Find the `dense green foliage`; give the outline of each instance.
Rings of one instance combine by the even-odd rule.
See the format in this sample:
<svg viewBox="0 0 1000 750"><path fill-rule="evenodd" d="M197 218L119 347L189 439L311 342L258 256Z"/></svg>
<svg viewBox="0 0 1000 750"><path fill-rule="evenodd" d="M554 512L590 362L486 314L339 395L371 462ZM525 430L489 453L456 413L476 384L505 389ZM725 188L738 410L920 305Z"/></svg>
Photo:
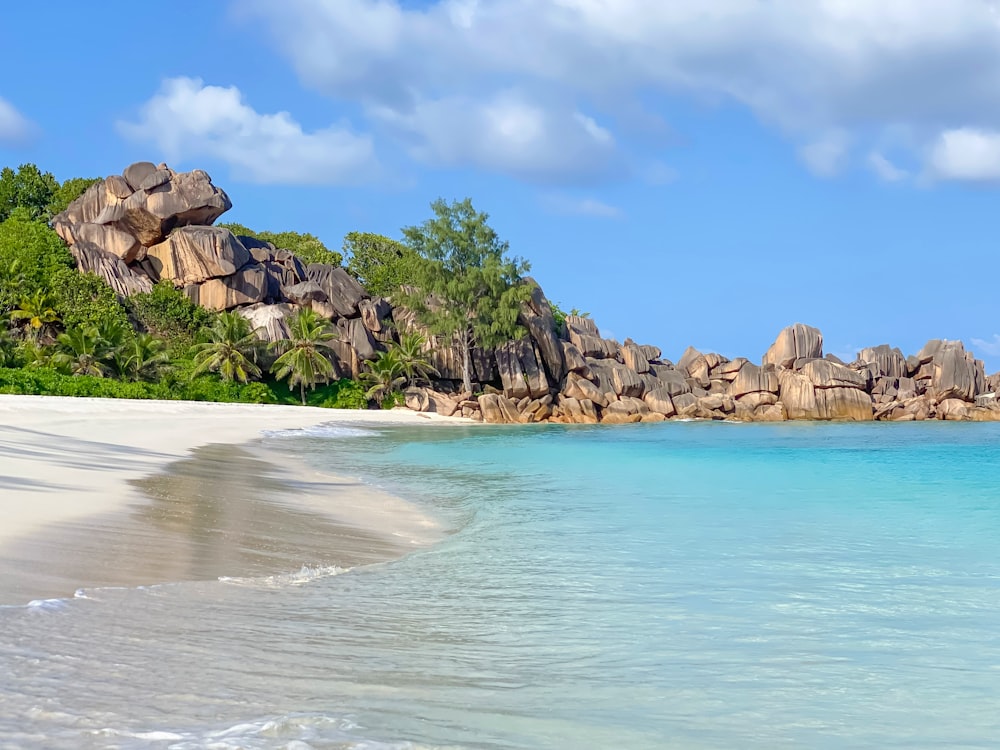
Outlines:
<svg viewBox="0 0 1000 750"><path fill-rule="evenodd" d="M373 296L389 297L398 292L401 286L411 281L414 273L413 268L416 258L414 251L407 245L379 234L360 232L351 232L344 237L343 250L348 260L346 266L347 270L358 279Z"/></svg>
<svg viewBox="0 0 1000 750"><path fill-rule="evenodd" d="M214 317L213 313L193 303L182 291L175 289L169 281L165 280L155 284L151 292L135 294L127 300L128 309L144 330L164 340L171 356L177 356L187 351L197 340L199 332L210 325Z"/></svg>
<svg viewBox="0 0 1000 750"><path fill-rule="evenodd" d="M29 211L17 206L9 217L0 224L0 310L9 310L22 299L40 290L50 290L54 288L53 276L57 270L73 268L73 258L67 247L54 231L41 221L31 220Z"/></svg>
<svg viewBox="0 0 1000 750"><path fill-rule="evenodd" d="M525 334L517 322L521 304L530 298L531 289L521 278L530 268L523 259L507 257L508 246L487 223L488 214L475 211L470 198L463 201L449 204L440 199L431 204L435 216L419 226L406 227L403 231L407 244L415 253L413 284L414 291L401 297L401 301L416 312L419 320L434 334L456 339L463 356L463 387L471 392L471 350L473 346L492 347Z"/></svg>
<svg viewBox="0 0 1000 750"><path fill-rule="evenodd" d="M78 273L71 251L47 223L99 180L78 177L61 183L32 164L0 170L0 393L306 404L342 408L363 408L372 400L387 407L401 402L403 385L426 382L439 373L427 362L428 340L414 332L404 333L366 366L360 380L337 379L329 341L337 335L328 321L306 308L290 321L291 335L268 349L237 312L214 313L199 307L167 280L155 285L151 291L122 300L98 276ZM521 280L529 264L507 256L508 247L467 199L449 204L440 199L431 205L435 216L421 225L403 229L404 242L373 233L351 232L343 239L348 269L375 296L390 296L412 310L430 333L461 344L465 387L470 388L472 346L490 347L524 334L516 323L521 303L530 296L530 287ZM327 248L315 235L293 232L258 232L239 224L221 224L238 235L253 237L294 253L304 263L342 264L345 255Z"/></svg>
<svg viewBox="0 0 1000 750"><path fill-rule="evenodd" d="M58 182L51 173L41 172L35 164L22 164L16 172L9 167L4 167L0 172L0 222L5 221L15 209L22 208L29 219L46 219L50 218L49 206L60 187Z"/></svg>
<svg viewBox="0 0 1000 750"><path fill-rule="evenodd" d="M340 253L329 249L315 236L311 234L287 231L281 232L262 231L258 232L238 223L223 223L218 225L229 230L235 235L252 237L262 241L271 242L276 248L288 250L294 254L304 263L323 263L338 266L342 263L343 257Z"/></svg>
<svg viewBox="0 0 1000 750"><path fill-rule="evenodd" d="M102 330L117 326L126 328L130 328L128 315L125 308L112 289L94 274L82 274L71 268L62 268L53 273L50 282L57 313L65 328L85 327L92 326Z"/></svg>

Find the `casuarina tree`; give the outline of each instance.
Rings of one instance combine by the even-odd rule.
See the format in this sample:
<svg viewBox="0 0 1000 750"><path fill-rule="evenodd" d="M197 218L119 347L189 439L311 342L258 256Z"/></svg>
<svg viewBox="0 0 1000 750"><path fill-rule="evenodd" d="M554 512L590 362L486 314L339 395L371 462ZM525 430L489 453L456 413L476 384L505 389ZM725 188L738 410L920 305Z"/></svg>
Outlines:
<svg viewBox="0 0 1000 750"><path fill-rule="evenodd" d="M455 341L461 353L464 391L471 391L471 352L474 346L493 347L524 334L517 322L521 304L530 297L532 287L522 282L522 277L529 269L528 263L517 257L507 257L508 246L487 223L488 214L476 211L469 199L449 204L440 199L431 204L435 216L421 225L403 228L405 244L416 253L412 287L399 301L414 310L418 319L432 334L443 336L446 342Z"/></svg>

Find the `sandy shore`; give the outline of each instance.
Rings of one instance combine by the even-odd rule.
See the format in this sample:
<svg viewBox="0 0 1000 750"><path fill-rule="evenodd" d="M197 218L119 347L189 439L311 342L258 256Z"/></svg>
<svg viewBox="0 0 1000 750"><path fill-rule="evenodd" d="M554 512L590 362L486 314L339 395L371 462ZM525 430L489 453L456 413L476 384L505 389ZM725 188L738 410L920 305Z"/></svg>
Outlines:
<svg viewBox="0 0 1000 750"><path fill-rule="evenodd" d="M276 572L306 564L346 566L394 557L412 546L431 542L441 531L415 506L346 479L315 472L286 458L281 469L265 460L258 448L233 448L262 436L262 432L334 424L426 425L460 421L402 411L354 411L282 406L91 399L0 395L0 601L70 595L81 586L137 584Z"/></svg>

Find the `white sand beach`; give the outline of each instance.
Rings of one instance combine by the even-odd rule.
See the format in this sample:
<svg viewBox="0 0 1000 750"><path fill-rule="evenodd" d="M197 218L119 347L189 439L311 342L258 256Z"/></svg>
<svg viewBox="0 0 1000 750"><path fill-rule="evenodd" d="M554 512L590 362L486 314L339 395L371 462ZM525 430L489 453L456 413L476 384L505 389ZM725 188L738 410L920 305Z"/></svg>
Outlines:
<svg viewBox="0 0 1000 750"><path fill-rule="evenodd" d="M125 585L158 575L168 581L185 574L184 570L163 570L181 557L175 547L161 553L155 572L133 560L122 565L133 572L89 581L79 558L64 566L56 578L72 578L76 569L80 580L46 581L38 592L32 591L31 571L53 556L52 545L30 544L31 540L55 528L89 533L94 519L101 519L101 530L108 532L108 518L116 518L116 513L149 501L138 484L210 445L227 446L245 444L267 431L342 424L425 425L465 422L402 410L384 411L332 410L306 407L0 395L0 563L6 558L19 573L18 592L42 595L62 594L71 586L116 583ZM439 531L416 507L354 481L314 471L283 456L281 468L263 462L259 451L241 457L241 469L235 469L232 455L224 461L241 474L229 477L250 486L266 478L288 479L290 492L285 493L302 511L323 514L354 531L354 540L381 538L398 541L400 549L425 542ZM351 564L352 551L342 538L337 564ZM222 476L216 495L225 496ZM383 557L392 556L388 548L380 550ZM159 544L164 534L149 537ZM212 480L193 480L201 486Z"/></svg>

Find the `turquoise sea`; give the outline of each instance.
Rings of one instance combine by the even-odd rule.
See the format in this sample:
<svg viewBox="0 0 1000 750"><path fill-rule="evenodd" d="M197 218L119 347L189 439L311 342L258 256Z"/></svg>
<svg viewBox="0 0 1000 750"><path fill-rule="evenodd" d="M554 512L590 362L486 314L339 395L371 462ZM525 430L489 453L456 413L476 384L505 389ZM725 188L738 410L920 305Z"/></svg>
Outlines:
<svg viewBox="0 0 1000 750"><path fill-rule="evenodd" d="M453 532L440 543L396 561L345 571L306 569L264 579L211 581L80 592L77 597L0 610L0 748L677 748L991 748L1000 743L1000 425L954 423L749 425L693 422L620 427L323 428L264 438L268 451L287 451L335 473L358 477L425 506Z"/></svg>

